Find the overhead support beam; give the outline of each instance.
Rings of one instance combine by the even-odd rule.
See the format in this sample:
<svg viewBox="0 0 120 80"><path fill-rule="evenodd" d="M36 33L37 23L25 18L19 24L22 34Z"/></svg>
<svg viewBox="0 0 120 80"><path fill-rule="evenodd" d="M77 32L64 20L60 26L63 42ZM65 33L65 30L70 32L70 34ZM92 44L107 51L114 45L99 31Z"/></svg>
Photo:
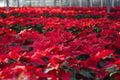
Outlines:
<svg viewBox="0 0 120 80"><path fill-rule="evenodd" d="M93 0L90 0L90 7L94 6L93 5Z"/></svg>
<svg viewBox="0 0 120 80"><path fill-rule="evenodd" d="M100 7L103 7L103 0L100 0Z"/></svg>
<svg viewBox="0 0 120 80"><path fill-rule="evenodd" d="M82 7L82 0L79 0L79 6Z"/></svg>
<svg viewBox="0 0 120 80"><path fill-rule="evenodd" d="M29 0L29 6L32 6L32 4L31 0Z"/></svg>
<svg viewBox="0 0 120 80"><path fill-rule="evenodd" d="M9 0L6 0L6 11L9 11Z"/></svg>
<svg viewBox="0 0 120 80"><path fill-rule="evenodd" d="M60 0L60 6L61 8L63 4L63 0Z"/></svg>
<svg viewBox="0 0 120 80"><path fill-rule="evenodd" d="M72 5L72 0L69 0L69 7L73 6Z"/></svg>
<svg viewBox="0 0 120 80"><path fill-rule="evenodd" d="M46 5L46 0L44 0L43 2L44 8Z"/></svg>
<svg viewBox="0 0 120 80"><path fill-rule="evenodd" d="M111 5L111 0L107 0L107 11L109 14Z"/></svg>
<svg viewBox="0 0 120 80"><path fill-rule="evenodd" d="M114 7L114 4L115 0L111 0L112 7Z"/></svg>
<svg viewBox="0 0 120 80"><path fill-rule="evenodd" d="M20 3L19 0L17 0L17 7L20 7Z"/></svg>

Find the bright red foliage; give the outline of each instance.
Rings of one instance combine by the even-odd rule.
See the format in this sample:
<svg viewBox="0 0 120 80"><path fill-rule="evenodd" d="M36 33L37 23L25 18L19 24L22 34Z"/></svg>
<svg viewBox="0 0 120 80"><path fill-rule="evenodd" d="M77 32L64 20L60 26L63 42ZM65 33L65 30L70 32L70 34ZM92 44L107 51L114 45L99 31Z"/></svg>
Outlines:
<svg viewBox="0 0 120 80"><path fill-rule="evenodd" d="M13 8L8 12L4 12L4 8L0 8L0 80L111 80L115 79L116 80L120 80L119 75L120 77L120 20L120 9L119 7L111 9L111 13L108 14L105 10L105 8L74 8L76 7L68 8L40 8L36 7L36 8L23 7L24 8Z"/></svg>

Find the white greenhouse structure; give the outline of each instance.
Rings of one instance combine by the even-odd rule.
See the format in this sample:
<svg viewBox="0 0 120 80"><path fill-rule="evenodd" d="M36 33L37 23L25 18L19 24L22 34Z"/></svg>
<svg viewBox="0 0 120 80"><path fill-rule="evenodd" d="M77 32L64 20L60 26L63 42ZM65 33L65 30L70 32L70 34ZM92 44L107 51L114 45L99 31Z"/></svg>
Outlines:
<svg viewBox="0 0 120 80"><path fill-rule="evenodd" d="M88 7L97 6L98 7L102 7L107 5L107 0L4 0L0 0L0 7L4 7L8 4L5 3L8 1L9 2L9 6L13 7L17 7L30 6L39 6L43 7L48 6L56 6L60 7L65 6L69 6L69 7L73 6ZM120 0L110 0L111 4L110 3L111 7L117 6L120 6Z"/></svg>

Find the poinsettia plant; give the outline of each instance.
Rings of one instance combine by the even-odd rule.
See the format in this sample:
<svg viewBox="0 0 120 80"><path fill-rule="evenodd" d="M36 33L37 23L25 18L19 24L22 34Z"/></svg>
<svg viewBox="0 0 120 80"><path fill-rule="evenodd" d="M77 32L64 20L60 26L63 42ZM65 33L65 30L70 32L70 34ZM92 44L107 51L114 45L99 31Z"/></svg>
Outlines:
<svg viewBox="0 0 120 80"><path fill-rule="evenodd" d="M27 7L20 8L10 8L10 11L6 12L5 13L4 8L0 8L0 80L119 80L120 70L120 16L120 9L119 7L111 9L111 13L107 13L104 8L78 8L74 7L70 8L64 7L66 8L48 8L50 7L42 8L37 7L33 8Z"/></svg>

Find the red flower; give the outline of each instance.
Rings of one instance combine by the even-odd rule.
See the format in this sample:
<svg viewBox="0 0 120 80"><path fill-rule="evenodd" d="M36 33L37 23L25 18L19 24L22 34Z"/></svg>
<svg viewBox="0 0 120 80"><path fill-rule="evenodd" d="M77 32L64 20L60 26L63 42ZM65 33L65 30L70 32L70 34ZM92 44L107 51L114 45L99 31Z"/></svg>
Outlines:
<svg viewBox="0 0 120 80"><path fill-rule="evenodd" d="M96 57L99 59L100 57L100 59L104 59L113 55L113 50L104 50L102 51L97 53L95 56Z"/></svg>

